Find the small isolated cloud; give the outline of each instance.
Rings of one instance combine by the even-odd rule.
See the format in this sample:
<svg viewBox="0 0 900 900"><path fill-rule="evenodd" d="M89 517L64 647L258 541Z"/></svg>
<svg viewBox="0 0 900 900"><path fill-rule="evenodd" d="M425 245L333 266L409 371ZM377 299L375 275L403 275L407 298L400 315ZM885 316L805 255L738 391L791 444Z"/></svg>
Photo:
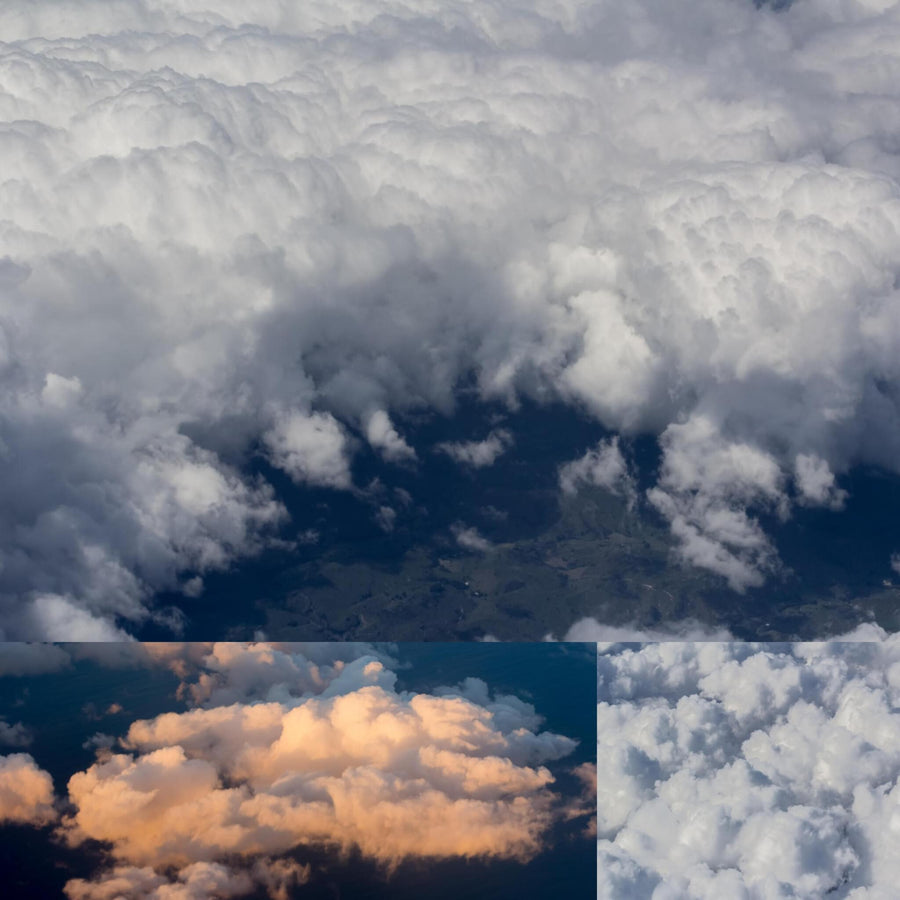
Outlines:
<svg viewBox="0 0 900 900"><path fill-rule="evenodd" d="M288 856L299 847L355 849L388 870L405 859L487 858L529 860L546 846L547 834L554 822L590 817L587 800L561 802L546 763L567 757L577 742L544 730L533 706L511 695L494 694L477 678L427 694L396 691L396 676L376 654L356 655L359 648L328 645L215 644L193 652L160 650L159 659L181 662L180 672L197 680L186 682L181 694L200 706L133 722L117 747L109 747L104 735L96 735L97 762L68 779L69 810L59 830L72 846L99 840L108 847L110 865L89 879L70 879L65 891L71 900L194 898L244 895L260 888L280 900L308 879L311 871ZM590 792L592 773L584 766L576 773Z"/></svg>
<svg viewBox="0 0 900 900"><path fill-rule="evenodd" d="M895 553L891 555L890 562L891 568L896 574L900 575L900 553Z"/></svg>
<svg viewBox="0 0 900 900"><path fill-rule="evenodd" d="M888 822L900 797L900 639L868 628L844 642L779 644L675 643L601 647L598 658L598 828L598 896L604 900L649 900L661 896L706 900L723 897L884 900L896 890L900 872Z"/></svg>
<svg viewBox="0 0 900 900"><path fill-rule="evenodd" d="M293 411L280 417L265 437L271 463L284 471L296 482L325 487L348 489L352 483L346 437L342 428L335 418L329 413L312 413L308 415Z"/></svg>
<svg viewBox="0 0 900 900"><path fill-rule="evenodd" d="M825 506L837 511L842 508L847 497L847 492L837 487L834 474L825 460L813 454L798 454L795 461L795 480L801 504L815 506Z"/></svg>
<svg viewBox="0 0 900 900"><path fill-rule="evenodd" d="M595 449L587 451L582 457L561 466L559 472L559 482L562 492L571 495L577 493L580 485L591 485L601 487L613 493L626 497L630 507L634 504L636 497L636 486L628 465L621 451L618 437L600 441Z"/></svg>
<svg viewBox="0 0 900 900"><path fill-rule="evenodd" d="M396 523L397 515L396 510L388 506L380 506L374 516L375 522L384 533L389 533L393 531Z"/></svg>
<svg viewBox="0 0 900 900"><path fill-rule="evenodd" d="M456 523L450 528L458 545L463 548L474 552L483 553L490 551L493 547L492 543L480 534L477 528L473 527L468 527L460 523Z"/></svg>
<svg viewBox="0 0 900 900"><path fill-rule="evenodd" d="M17 753L0 757L0 824L7 823L28 824L38 826L49 824L57 818L53 785L51 776L37 765L34 759L27 753Z"/></svg>
<svg viewBox="0 0 900 900"><path fill-rule="evenodd" d="M473 468L480 468L492 466L499 457L513 446L514 440L510 431L503 429L494 429L484 440L464 442L443 442L436 445L435 450L445 454L459 464Z"/></svg>
<svg viewBox="0 0 900 900"><path fill-rule="evenodd" d="M31 730L22 723L9 723L4 719L0 718L0 746L15 747L19 747L23 748L28 746L32 743L33 737Z"/></svg>
<svg viewBox="0 0 900 900"><path fill-rule="evenodd" d="M366 437L372 447L378 451L386 461L394 463L410 462L416 460L416 454L394 427L386 411L377 409L369 418L366 427Z"/></svg>

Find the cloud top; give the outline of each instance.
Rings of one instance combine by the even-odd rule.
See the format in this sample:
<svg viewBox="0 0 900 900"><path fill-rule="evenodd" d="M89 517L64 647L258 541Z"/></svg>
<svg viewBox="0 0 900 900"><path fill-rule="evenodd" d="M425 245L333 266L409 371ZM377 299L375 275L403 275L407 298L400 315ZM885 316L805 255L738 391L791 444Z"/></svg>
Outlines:
<svg viewBox="0 0 900 900"><path fill-rule="evenodd" d="M648 899L666 890L687 898L742 897L848 898L866 900L889 896L897 877L896 859L885 838L885 815L896 799L899 773L897 701L900 643L882 635L881 640L861 643L781 644L687 643L601 648L599 659L598 751L599 897Z"/></svg>
<svg viewBox="0 0 900 900"><path fill-rule="evenodd" d="M369 447L386 469L416 464L411 425L423 413L451 417L464 389L493 402L554 398L594 417L614 433L656 435L664 457L648 500L670 524L683 561L715 571L737 590L759 584L779 566L760 515L789 516L798 505L839 509L845 498L840 476L862 463L896 472L900 438L896 264L900 246L900 164L895 151L899 10L895 3L796 3L782 8L701 0L679 16L662 0L614 4L393 2L294 5L282 0L103 2L6 3L0 14L0 145L3 257L0 261L0 455L0 628L9 639L54 636L64 628L107 639L146 621L155 595L166 589L200 593L203 574L259 551L287 520L283 502L250 465L261 457L302 486L351 490L355 455ZM479 443L447 439L445 453L475 468L514 446L498 431ZM610 444L569 473L576 480L625 485Z"/></svg>
<svg viewBox="0 0 900 900"><path fill-rule="evenodd" d="M591 827L596 774L588 763L565 775L584 790L557 787L554 764L573 753L578 741L542 728L543 720L532 704L514 695L494 692L479 677L422 692L397 690L397 664L386 648L349 644L137 644L100 643L65 647L69 662L89 660L110 670L164 666L180 678L176 710L132 721L120 737L96 734L82 745L95 752L95 762L70 776L60 799L48 774L23 752L0 757L0 821L37 826L56 824L56 837L77 848L97 841L106 860L91 877L70 879L65 890L70 900L160 900L242 895L262 891L279 900L310 879L312 870L304 855L361 856L388 874L406 860L470 859L527 862L547 849L565 823L571 823L573 838ZM28 736L23 728L0 722L0 737L13 746Z"/></svg>

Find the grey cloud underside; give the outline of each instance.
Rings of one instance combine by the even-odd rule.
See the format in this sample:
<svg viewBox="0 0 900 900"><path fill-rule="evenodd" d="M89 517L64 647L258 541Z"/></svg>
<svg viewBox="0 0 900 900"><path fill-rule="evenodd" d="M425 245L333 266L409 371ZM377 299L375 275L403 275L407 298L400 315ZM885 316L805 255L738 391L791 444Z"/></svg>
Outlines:
<svg viewBox="0 0 900 900"><path fill-rule="evenodd" d="M287 523L282 497L246 464L256 455L303 486L353 490L353 456L367 445L387 470L420 464L403 426L414 412L452 416L465 382L486 402L553 399L588 413L614 432L656 434L664 455L648 500L670 525L682 557L746 590L779 567L775 549L757 515L787 518L798 505L839 509L846 499L836 478L858 463L896 470L900 228L896 43L900 20L893 4L819 0L782 9L700 0L685 13L657 0L629 3L431 3L135 2L6 3L0 13L0 210L0 455L0 595L6 636L116 637L146 620L154 593L180 589L198 595L204 575L258 550ZM501 450L516 454L515 435L478 450L486 431L455 441L456 457L476 468Z"/></svg>

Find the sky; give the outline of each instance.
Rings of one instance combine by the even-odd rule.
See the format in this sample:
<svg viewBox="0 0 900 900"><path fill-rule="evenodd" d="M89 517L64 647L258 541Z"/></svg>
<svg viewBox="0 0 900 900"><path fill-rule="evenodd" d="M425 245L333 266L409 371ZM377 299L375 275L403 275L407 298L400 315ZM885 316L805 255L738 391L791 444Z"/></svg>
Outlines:
<svg viewBox="0 0 900 900"><path fill-rule="evenodd" d="M15 645L18 650L0 655L0 836L9 854L2 866L9 896L64 896L70 900L204 900L209 897L371 897L458 896L520 896L524 885L558 884L575 893L593 890L596 780L593 703L595 654L593 645L406 645L225 643ZM469 672L455 684L433 683L438 672ZM554 731L549 722L562 722L568 734Z"/></svg>
<svg viewBox="0 0 900 900"><path fill-rule="evenodd" d="M463 402L513 413L524 404L554 404L597 425L604 437L571 448L558 473L559 495L599 486L664 524L671 539L672 564L713 574L730 595L772 583L785 568L774 532L811 509L841 521L857 470L897 475L898 256L900 244L897 84L900 9L887 0L799 0L791 4L698 0L686 11L662 0L628 2L426 0L296 4L281 0L39 0L5 3L0 11L0 455L0 630L8 638L116 639L155 622L166 628L202 597L209 577L232 570L267 549L304 547L317 536L298 524L311 492L353 497L384 532L401 527L415 500L397 481L435 454L474 477L518 450L509 422L456 418ZM484 552L488 539L469 514L444 530L462 551ZM442 435L423 448L412 437L423 421L442 422ZM659 459L645 472L634 447L642 437L653 440ZM883 579L899 567L900 540L883 551Z"/></svg>
<svg viewBox="0 0 900 900"><path fill-rule="evenodd" d="M895 895L899 877L895 836L900 800L900 714L900 645L896 637L869 631L848 641L785 644L724 642L606 643L598 645L598 897L602 900L773 900L785 898L852 900L885 900Z"/></svg>

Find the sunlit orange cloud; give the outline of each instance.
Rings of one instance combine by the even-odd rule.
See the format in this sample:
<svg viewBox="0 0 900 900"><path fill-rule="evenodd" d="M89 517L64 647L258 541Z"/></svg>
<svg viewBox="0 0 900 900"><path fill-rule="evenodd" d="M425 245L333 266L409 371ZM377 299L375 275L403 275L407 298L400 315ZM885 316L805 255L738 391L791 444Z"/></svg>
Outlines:
<svg viewBox="0 0 900 900"><path fill-rule="evenodd" d="M51 776L39 767L29 754L17 753L0 757L0 823L16 823L36 825L40 826L51 822L56 819L57 813L54 807L54 794Z"/></svg>
<svg viewBox="0 0 900 900"><path fill-rule="evenodd" d="M253 884L264 884L275 898L286 880L300 877L284 860L270 860L305 845L345 850L352 847L388 868L407 858L492 857L526 860L540 852L552 822L569 816L552 789L554 777L542 763L568 755L576 746L572 739L536 730L533 708L519 702L495 700L491 709L464 696L397 693L391 675L378 660L360 659L344 668L350 683L368 682L346 693L279 702L237 703L164 715L134 722L120 745L128 752L101 752L95 764L71 777L67 791L73 811L60 830L73 845L91 839L106 842L117 867L91 881L71 881L66 891L71 900L102 900L107 897L192 898L190 879L221 877L229 884L216 895L233 896L254 866ZM238 857L247 862L229 881L222 868L191 869L198 864L233 863Z"/></svg>

